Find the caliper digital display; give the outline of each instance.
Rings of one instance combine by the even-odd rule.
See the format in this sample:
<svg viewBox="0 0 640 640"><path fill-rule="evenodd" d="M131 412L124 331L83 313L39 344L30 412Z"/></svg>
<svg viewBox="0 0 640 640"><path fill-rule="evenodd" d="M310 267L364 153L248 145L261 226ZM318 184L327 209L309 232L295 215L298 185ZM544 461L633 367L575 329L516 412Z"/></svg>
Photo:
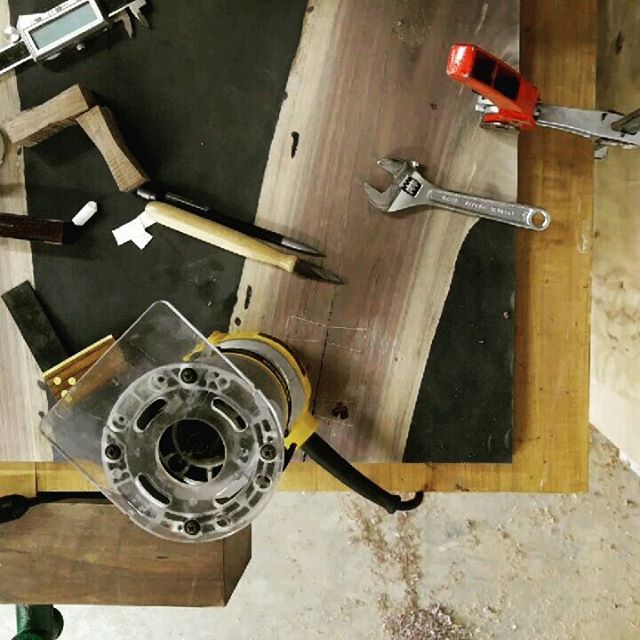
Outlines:
<svg viewBox="0 0 640 640"><path fill-rule="evenodd" d="M8 27L4 33L10 44L0 49L0 75L31 61L40 62L52 59L65 49L76 46L81 50L83 41L96 33L104 30L119 22L123 24L129 36L133 37L133 29L129 13L146 28L150 25L141 11L147 4L147 0L66 0L59 5L44 13L19 15L15 27Z"/></svg>
<svg viewBox="0 0 640 640"><path fill-rule="evenodd" d="M36 60L61 50L71 43L78 42L94 32L102 29L108 24L95 0L86 0L64 3L53 10L40 20L23 29L22 33L25 43Z"/></svg>

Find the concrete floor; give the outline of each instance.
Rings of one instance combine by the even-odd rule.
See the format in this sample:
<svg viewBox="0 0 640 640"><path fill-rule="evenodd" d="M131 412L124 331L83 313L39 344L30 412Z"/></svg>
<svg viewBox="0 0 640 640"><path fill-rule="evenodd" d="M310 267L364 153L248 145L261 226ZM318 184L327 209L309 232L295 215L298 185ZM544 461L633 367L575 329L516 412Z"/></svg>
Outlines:
<svg viewBox="0 0 640 640"><path fill-rule="evenodd" d="M62 607L67 624L61 640L83 640L90 637L112 640L132 636L157 640L308 640L321 639L414 640L505 639L514 640L638 640L640 629L640 479L619 461L617 451L595 433L591 459L591 492L587 495L558 496L473 494L429 495L418 513L390 517L350 496L338 494L313 495L279 494L254 525L254 557L227 608L202 610ZM12 606L0 606L0 638L11 638L15 632Z"/></svg>

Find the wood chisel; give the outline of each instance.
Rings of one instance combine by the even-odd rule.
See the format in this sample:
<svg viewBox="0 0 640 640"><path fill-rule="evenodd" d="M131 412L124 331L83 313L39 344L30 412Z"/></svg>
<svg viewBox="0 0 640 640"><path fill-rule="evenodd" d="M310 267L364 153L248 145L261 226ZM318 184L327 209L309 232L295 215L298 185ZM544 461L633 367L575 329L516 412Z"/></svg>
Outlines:
<svg viewBox="0 0 640 640"><path fill-rule="evenodd" d="M176 194L155 186L145 185L137 189L137 195L148 201L164 202L202 216L230 228L255 238L299 253L317 257L324 257L324 254L309 245L291 238L248 222L229 216L218 211L209 206L194 201L184 196Z"/></svg>
<svg viewBox="0 0 640 640"><path fill-rule="evenodd" d="M343 284L342 280L336 275L320 266L279 250L241 232L166 203L152 201L147 204L143 213L135 219L113 231L114 237L119 245L132 241L142 250L153 238L148 232L148 228L155 223L241 256L280 268L290 273L295 273L306 278L336 284Z"/></svg>

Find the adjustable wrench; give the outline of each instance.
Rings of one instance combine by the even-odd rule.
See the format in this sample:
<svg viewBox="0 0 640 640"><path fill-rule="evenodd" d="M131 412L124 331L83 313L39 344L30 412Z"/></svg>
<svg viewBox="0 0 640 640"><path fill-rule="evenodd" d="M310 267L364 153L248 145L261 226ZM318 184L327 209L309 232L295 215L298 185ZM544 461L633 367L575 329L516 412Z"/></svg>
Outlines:
<svg viewBox="0 0 640 640"><path fill-rule="evenodd" d="M426 180L419 170L420 165L415 161L409 161L398 159L381 159L377 164L394 178L390 187L382 193L365 182L364 188L370 203L378 209L391 213L415 206L435 206L471 216L483 218L535 231L544 231L551 223L551 215L543 208L504 202L438 188Z"/></svg>

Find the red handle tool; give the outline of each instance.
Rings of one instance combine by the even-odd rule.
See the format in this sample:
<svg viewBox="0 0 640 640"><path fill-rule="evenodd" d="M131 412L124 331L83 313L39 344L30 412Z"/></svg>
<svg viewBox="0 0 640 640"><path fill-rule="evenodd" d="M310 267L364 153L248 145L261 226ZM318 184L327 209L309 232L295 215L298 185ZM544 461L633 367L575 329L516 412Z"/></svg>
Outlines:
<svg viewBox="0 0 640 640"><path fill-rule="evenodd" d="M540 99L538 89L524 78L520 73L499 59L473 44L454 44L450 50L447 67L447 73L453 79L467 86L493 104L485 112L482 119L483 124L493 126L512 126L522 130L532 129L536 124L535 116Z"/></svg>

